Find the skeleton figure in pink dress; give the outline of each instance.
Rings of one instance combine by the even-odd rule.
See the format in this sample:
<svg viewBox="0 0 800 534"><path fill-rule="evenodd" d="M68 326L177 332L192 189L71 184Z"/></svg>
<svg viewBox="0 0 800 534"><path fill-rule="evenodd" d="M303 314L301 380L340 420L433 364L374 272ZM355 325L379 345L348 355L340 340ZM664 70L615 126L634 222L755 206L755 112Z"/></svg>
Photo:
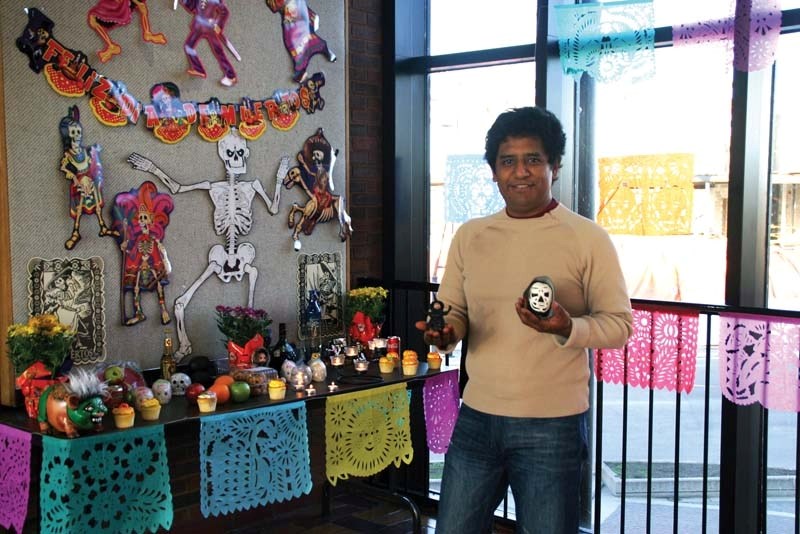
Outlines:
<svg viewBox="0 0 800 534"><path fill-rule="evenodd" d="M120 46L110 38L108 32L118 27L128 25L132 20L133 9L137 11L141 21L141 34L143 40L156 44L164 45L168 42L163 33L152 33L150 25L148 8L145 0L100 0L88 11L87 18L88 24L101 38L105 45L104 49L98 52L99 59L105 63L122 51Z"/></svg>
<svg viewBox="0 0 800 534"><path fill-rule="evenodd" d="M229 49L236 59L240 59L236 50L224 34L225 26L229 17L229 11L224 0L180 0L181 4L187 12L193 15L190 25L190 30L184 44L184 48L190 67L187 72L191 75L206 78L206 72L196 50L197 43L202 39L206 40L224 75L220 83L228 87L233 86L237 81L236 73L225 52L225 46Z"/></svg>
<svg viewBox="0 0 800 534"><path fill-rule="evenodd" d="M306 71L312 56L324 52L330 61L336 61L336 56L328 47L327 42L316 34L319 24L319 17L312 9L307 6L306 0L266 0L266 4L272 12L281 14L282 20L284 44L292 59L295 71L293 78L295 82L302 83L307 77Z"/></svg>

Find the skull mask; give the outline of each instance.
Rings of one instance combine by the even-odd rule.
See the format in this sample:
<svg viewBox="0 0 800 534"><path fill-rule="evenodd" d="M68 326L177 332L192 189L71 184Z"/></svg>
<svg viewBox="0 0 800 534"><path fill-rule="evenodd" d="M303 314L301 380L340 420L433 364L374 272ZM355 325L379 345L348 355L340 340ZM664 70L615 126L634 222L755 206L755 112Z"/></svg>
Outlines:
<svg viewBox="0 0 800 534"><path fill-rule="evenodd" d="M163 405L169 403L172 397L172 386L170 381L163 379L158 379L153 383L151 388L156 399Z"/></svg>
<svg viewBox="0 0 800 534"><path fill-rule="evenodd" d="M241 138L236 129L231 129L230 133L221 139L218 143L218 154L225 164L226 171L237 175L246 173L246 160L249 156L249 150L247 147L245 139Z"/></svg>
<svg viewBox="0 0 800 534"><path fill-rule="evenodd" d="M170 381L172 388L172 394L176 396L184 396L187 388L191 382L190 377L184 373L175 373L171 376Z"/></svg>
<svg viewBox="0 0 800 534"><path fill-rule="evenodd" d="M554 288L551 280L547 277L536 277L526 290L524 297L528 307L532 312L540 316L546 317L550 315L552 303L554 299Z"/></svg>

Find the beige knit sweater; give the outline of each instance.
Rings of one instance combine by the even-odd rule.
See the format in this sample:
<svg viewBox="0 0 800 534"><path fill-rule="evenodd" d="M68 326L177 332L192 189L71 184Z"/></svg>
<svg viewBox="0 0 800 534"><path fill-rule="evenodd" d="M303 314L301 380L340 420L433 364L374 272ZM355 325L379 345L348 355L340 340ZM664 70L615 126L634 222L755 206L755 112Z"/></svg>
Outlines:
<svg viewBox="0 0 800 534"><path fill-rule="evenodd" d="M538 218L512 219L503 211L490 216L469 221L460 227L452 242L438 298L453 309L444 317L454 328L460 340L469 331L469 343L466 367L469 377L463 400L470 407L486 413L517 417L553 417L577 414L588 410L588 348L615 348L623 346L631 332L632 315L630 301L615 249L607 233L597 224L560 205ZM515 302L535 276L549 276L555 285L555 300L569 312L574 321L570 338L540 333L522 324L515 310Z"/></svg>

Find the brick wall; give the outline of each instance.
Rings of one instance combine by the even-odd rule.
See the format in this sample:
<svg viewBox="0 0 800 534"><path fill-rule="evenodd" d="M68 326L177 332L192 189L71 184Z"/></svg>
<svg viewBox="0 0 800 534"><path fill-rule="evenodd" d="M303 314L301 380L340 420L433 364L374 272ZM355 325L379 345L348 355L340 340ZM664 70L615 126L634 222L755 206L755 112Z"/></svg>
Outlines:
<svg viewBox="0 0 800 534"><path fill-rule="evenodd" d="M349 278L353 286L358 277L383 278L382 254L383 239L382 234L383 219L382 214L382 132L384 128L382 109L382 26L383 4L380 0L348 0L349 122L349 177L349 212L353 220L354 233L350 240Z"/></svg>

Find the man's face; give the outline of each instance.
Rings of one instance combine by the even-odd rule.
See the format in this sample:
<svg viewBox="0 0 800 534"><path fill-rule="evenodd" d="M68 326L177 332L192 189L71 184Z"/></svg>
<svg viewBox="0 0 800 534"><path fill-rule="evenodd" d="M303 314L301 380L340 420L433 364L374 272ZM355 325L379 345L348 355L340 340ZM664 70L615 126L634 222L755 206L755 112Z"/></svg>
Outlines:
<svg viewBox="0 0 800 534"><path fill-rule="evenodd" d="M559 166L548 164L548 157L539 138L523 137L508 137L500 144L495 164L493 179L497 183L500 194L504 198L508 214L513 217L530 217L538 214L552 200L551 189L552 184L558 177Z"/></svg>

